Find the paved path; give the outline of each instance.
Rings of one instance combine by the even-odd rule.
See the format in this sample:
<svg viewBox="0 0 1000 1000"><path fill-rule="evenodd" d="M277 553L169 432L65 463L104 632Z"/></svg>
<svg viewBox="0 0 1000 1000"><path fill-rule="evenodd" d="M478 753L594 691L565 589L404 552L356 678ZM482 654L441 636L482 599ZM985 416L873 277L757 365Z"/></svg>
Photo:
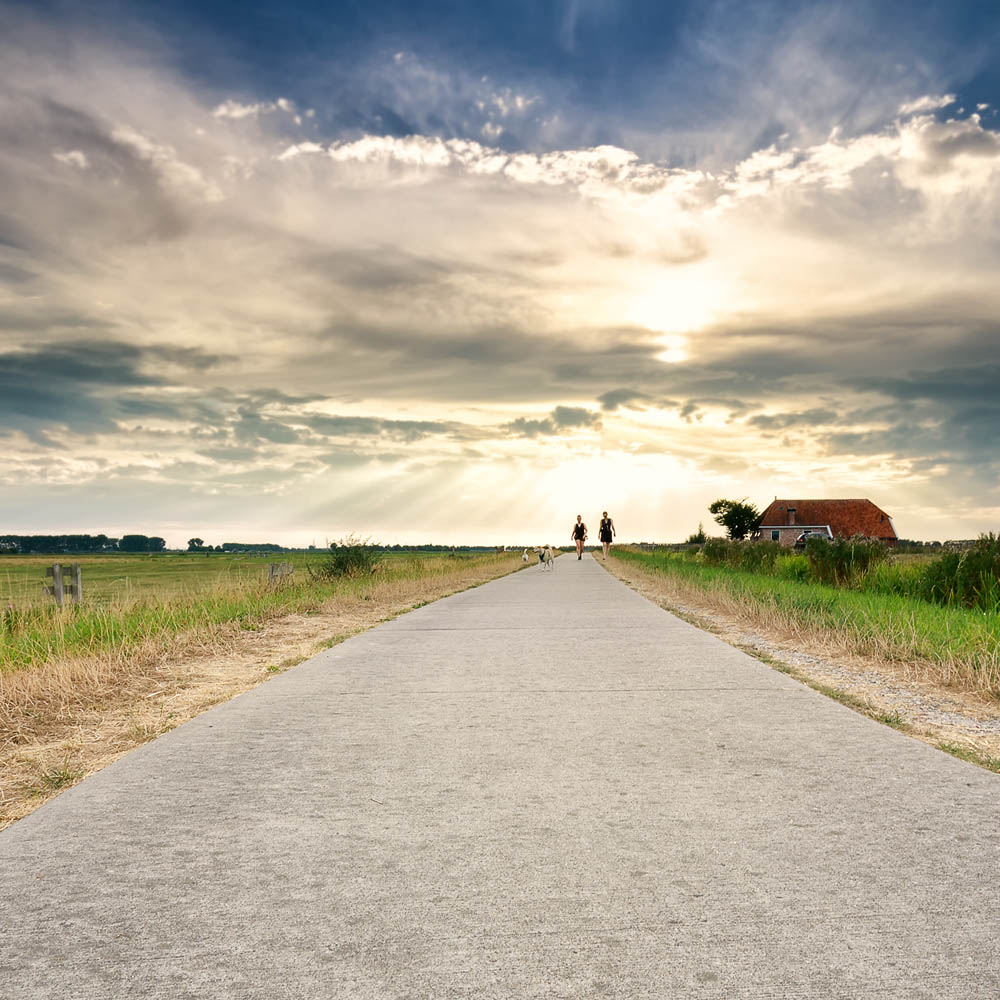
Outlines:
<svg viewBox="0 0 1000 1000"><path fill-rule="evenodd" d="M862 718L642 600L594 563L565 556L550 574L534 568L418 610L342 644L127 756L0 834L0 996L19 998L261 998L665 998L995 998L1000 995L998 778Z"/></svg>

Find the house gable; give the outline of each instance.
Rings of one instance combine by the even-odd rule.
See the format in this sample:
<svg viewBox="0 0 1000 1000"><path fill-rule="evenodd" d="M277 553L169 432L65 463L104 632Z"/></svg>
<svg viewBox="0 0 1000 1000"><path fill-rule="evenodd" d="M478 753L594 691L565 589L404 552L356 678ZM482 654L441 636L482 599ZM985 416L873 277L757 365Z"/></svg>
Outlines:
<svg viewBox="0 0 1000 1000"><path fill-rule="evenodd" d="M785 499L775 499L763 512L760 527L761 537L768 538L771 529L796 527L800 532L814 525L828 525L835 536L849 537L853 535L861 535L882 540L891 545L895 544L897 538L890 516L868 499L799 500Z"/></svg>

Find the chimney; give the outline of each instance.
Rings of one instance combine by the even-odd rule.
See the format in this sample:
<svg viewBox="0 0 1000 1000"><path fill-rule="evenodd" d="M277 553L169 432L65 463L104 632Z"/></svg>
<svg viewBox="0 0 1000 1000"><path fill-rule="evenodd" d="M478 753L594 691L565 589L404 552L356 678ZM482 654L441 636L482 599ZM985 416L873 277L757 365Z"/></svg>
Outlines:
<svg viewBox="0 0 1000 1000"><path fill-rule="evenodd" d="M788 522L787 520L788 525L793 526L796 524L796 507L787 507Z"/></svg>

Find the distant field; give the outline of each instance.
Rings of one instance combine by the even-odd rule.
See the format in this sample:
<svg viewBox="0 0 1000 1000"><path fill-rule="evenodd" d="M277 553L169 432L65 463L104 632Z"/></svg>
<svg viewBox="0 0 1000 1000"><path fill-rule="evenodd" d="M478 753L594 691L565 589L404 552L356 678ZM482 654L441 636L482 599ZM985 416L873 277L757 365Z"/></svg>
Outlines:
<svg viewBox="0 0 1000 1000"><path fill-rule="evenodd" d="M292 563L296 568L295 576L300 577L307 573L306 566L320 563L326 552L312 553L273 553L261 556L224 553L201 554L193 553L51 555L0 555L0 605L12 604L21 607L53 602L42 593L46 567L58 562L65 566L76 563L81 566L85 601L89 604L119 604L152 597L167 599L228 585L267 580L269 563ZM393 561L415 557L416 553L394 551L385 554ZM446 558L449 554L420 552L419 559Z"/></svg>

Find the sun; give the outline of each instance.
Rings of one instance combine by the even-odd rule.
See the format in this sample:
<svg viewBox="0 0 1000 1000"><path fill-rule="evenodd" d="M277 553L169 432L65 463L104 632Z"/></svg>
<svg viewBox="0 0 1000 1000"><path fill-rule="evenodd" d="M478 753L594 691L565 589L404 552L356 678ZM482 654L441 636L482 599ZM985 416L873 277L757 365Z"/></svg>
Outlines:
<svg viewBox="0 0 1000 1000"><path fill-rule="evenodd" d="M709 326L719 316L721 303L725 301L724 291L714 278L689 272L664 272L660 270L630 296L625 311L628 322L662 334L663 351L657 355L659 360L669 363L677 363L688 359L688 336Z"/></svg>

